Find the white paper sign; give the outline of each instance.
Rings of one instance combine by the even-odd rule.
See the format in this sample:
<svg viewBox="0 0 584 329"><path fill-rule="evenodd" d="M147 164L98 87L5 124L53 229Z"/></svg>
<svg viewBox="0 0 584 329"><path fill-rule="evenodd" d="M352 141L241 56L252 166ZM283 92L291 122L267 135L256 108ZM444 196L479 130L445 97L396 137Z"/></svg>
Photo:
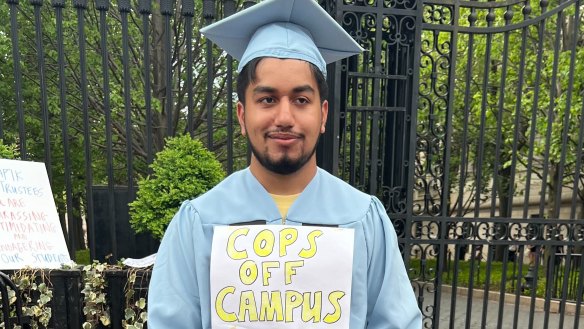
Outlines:
<svg viewBox="0 0 584 329"><path fill-rule="evenodd" d="M40 268L58 268L64 263L71 263L48 178L44 163L0 159L0 269L20 269L25 267Z"/></svg>
<svg viewBox="0 0 584 329"><path fill-rule="evenodd" d="M272 225L258 225L256 226L221 226L215 227L212 247L210 276L211 284L212 329L300 328L328 328L340 329L349 328L354 235L353 229L300 226Z"/></svg>
<svg viewBox="0 0 584 329"><path fill-rule="evenodd" d="M155 262L157 253L138 259L130 258L126 258L123 262L123 264L130 267L139 268L144 268L153 265Z"/></svg>

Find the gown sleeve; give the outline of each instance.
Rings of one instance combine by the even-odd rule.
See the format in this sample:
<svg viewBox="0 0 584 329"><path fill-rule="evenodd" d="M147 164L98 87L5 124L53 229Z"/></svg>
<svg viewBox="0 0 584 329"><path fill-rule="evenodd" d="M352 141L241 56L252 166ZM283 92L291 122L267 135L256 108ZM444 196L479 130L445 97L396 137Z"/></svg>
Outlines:
<svg viewBox="0 0 584 329"><path fill-rule="evenodd" d="M189 202L184 202L179 210L175 215L168 227L163 238L156 258L149 287L148 300L148 329L179 329L183 328L196 329L202 328L200 300L200 295L196 272L194 231L198 221L198 215Z"/></svg>
<svg viewBox="0 0 584 329"><path fill-rule="evenodd" d="M369 258L368 283L368 293L367 328L372 329L422 329L422 317L409 279L403 261L398 245L396 232L381 203L377 198L373 198L371 208L365 220L364 227Z"/></svg>

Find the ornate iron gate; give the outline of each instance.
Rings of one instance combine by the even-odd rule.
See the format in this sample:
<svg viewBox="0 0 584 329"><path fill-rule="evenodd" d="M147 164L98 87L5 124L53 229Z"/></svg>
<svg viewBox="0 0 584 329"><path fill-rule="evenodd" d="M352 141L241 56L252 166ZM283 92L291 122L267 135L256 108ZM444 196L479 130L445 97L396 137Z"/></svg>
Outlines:
<svg viewBox="0 0 584 329"><path fill-rule="evenodd" d="M361 189L380 197L395 225L425 319L425 327L473 328L477 327L578 327L583 286L581 257L583 241L584 191L583 168L584 88L581 79L584 51L582 2L578 1L389 1L341 1L326 1L324 5L366 49L363 55L348 60L335 67L334 102L338 102L334 131L337 144L330 165L337 174Z"/></svg>

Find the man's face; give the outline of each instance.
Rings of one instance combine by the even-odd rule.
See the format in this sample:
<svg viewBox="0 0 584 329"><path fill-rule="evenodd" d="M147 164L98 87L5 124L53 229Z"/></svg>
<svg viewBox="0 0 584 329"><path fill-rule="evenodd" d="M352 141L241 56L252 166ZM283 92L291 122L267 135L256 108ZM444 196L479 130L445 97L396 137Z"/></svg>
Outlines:
<svg viewBox="0 0 584 329"><path fill-rule="evenodd" d="M245 104L237 103L237 112L242 134L248 137L254 156L263 167L272 172L284 175L296 172L313 159L319 135L325 131L325 125L328 112L328 101L320 102L320 96L316 81L307 62L294 59L265 58L260 61L256 68L256 81L250 83L245 92Z"/></svg>

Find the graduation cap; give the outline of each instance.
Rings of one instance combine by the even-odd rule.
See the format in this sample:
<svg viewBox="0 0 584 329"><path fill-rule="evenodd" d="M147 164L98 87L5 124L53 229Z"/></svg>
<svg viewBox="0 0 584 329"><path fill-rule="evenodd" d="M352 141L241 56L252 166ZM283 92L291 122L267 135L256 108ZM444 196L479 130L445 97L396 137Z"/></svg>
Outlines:
<svg viewBox="0 0 584 329"><path fill-rule="evenodd" d="M238 72L251 60L260 57L290 58L304 60L317 66L326 78L326 64L357 54L364 51L332 17L313 0L267 0L201 29L201 33L239 61Z"/></svg>

